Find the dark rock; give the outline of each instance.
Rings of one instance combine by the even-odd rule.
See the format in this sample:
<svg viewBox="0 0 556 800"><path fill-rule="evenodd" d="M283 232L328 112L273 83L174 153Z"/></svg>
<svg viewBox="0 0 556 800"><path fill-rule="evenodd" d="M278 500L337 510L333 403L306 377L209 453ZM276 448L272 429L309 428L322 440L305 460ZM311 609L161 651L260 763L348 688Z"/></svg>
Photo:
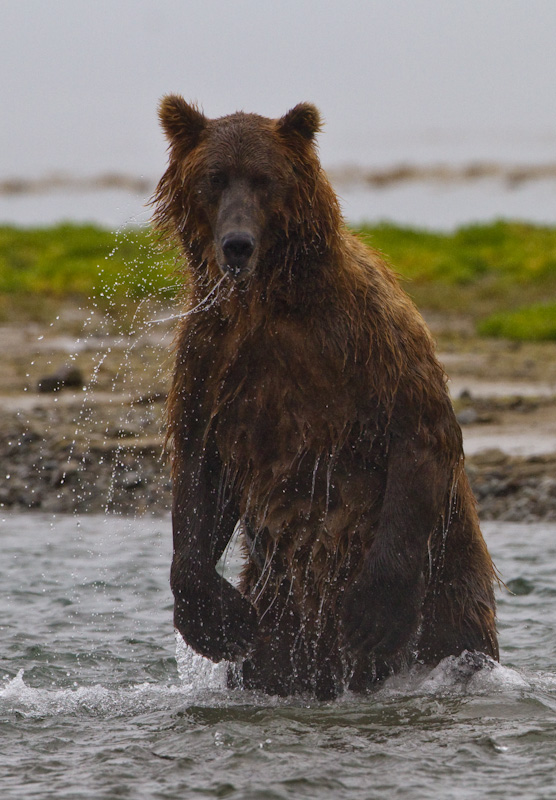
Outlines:
<svg viewBox="0 0 556 800"><path fill-rule="evenodd" d="M83 376L80 370L74 365L64 365L57 370L54 374L41 378L36 386L39 393L49 393L59 391L65 388L81 388L84 384Z"/></svg>
<svg viewBox="0 0 556 800"><path fill-rule="evenodd" d="M130 472L123 475L122 485L125 490L131 491L143 485L144 481L143 477L139 473L135 472Z"/></svg>

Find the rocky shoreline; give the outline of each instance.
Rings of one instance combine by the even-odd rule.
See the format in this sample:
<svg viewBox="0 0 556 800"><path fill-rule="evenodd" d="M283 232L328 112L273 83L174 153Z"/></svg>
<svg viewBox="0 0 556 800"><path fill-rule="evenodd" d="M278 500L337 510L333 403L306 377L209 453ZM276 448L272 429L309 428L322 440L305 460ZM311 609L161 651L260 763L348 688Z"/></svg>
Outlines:
<svg viewBox="0 0 556 800"><path fill-rule="evenodd" d="M171 362L168 331L157 331L157 337L114 346L114 338L94 338L70 361L72 368L82 370L84 386L76 384L48 393L38 389L54 365L67 370L69 344L58 336L46 340L32 327L23 331L14 327L0 329L4 349L0 359L6 379L0 421L0 508L3 512L39 511L53 513L167 514L170 508L171 486L168 459L164 453L164 406ZM451 384L454 403L464 434L467 469L477 499L481 518L525 522L556 520L556 342L540 348L474 341L450 346L442 356L453 379Z"/></svg>
<svg viewBox="0 0 556 800"><path fill-rule="evenodd" d="M170 511L171 489L169 466L163 456L160 440L139 439L135 442L105 446L93 445L87 453L71 452L67 446L31 435L23 438L16 454L3 436L0 445L2 456L7 452L10 472L0 477L0 508L4 511L41 511L51 513L71 513L166 514ZM481 518L487 520L496 519L517 522L556 521L556 456L539 456L528 458L510 457L496 450L485 458L468 460L467 468L478 503Z"/></svg>
<svg viewBox="0 0 556 800"><path fill-rule="evenodd" d="M35 408L33 416L19 412L4 415L0 428L0 509L17 511L31 510L55 513L74 513L165 514L170 510L171 486L168 459L164 452L164 438L162 432L163 396L129 402L125 425L108 425L105 435L83 436L83 429L66 426L67 415L76 408L68 405ZM467 470L478 502L481 518L528 522L541 520L556 521L556 453L514 457L498 449L488 449L467 457Z"/></svg>

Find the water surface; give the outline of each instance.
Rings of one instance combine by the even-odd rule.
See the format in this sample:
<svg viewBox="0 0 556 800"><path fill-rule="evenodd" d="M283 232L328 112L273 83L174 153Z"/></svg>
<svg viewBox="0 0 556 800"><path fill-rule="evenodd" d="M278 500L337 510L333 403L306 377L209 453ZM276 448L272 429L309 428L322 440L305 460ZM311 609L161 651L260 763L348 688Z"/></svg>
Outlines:
<svg viewBox="0 0 556 800"><path fill-rule="evenodd" d="M9 800L37 798L172 798L207 797L252 798L504 798L518 794L523 799L552 797L556 755L556 525L486 524L485 535L498 567L510 590L499 590L500 637L502 664L475 674L466 669L465 660L449 659L434 670L392 678L378 693L365 698L349 695L327 704L304 698L283 700L225 688L224 669L194 655L173 637L168 574L170 555L170 523L168 518L135 520L102 516L72 517L30 514L5 516L0 520L1 564L0 626L3 646L0 658L0 796Z"/></svg>
<svg viewBox="0 0 556 800"><path fill-rule="evenodd" d="M468 224L490 222L496 219L517 219L543 225L554 225L556 221L556 181L552 179L527 182L517 188L508 188L502 181L487 179L442 185L430 181L412 181L383 188L354 184L336 186L344 216L350 224L391 222L404 226L446 231ZM143 225L148 223L151 213L148 204L150 193L145 195L114 189L100 191L78 192L54 192L47 194L0 195L0 221L4 224L12 224L21 226L50 225L69 220L82 223L92 222L111 229L127 225Z"/></svg>

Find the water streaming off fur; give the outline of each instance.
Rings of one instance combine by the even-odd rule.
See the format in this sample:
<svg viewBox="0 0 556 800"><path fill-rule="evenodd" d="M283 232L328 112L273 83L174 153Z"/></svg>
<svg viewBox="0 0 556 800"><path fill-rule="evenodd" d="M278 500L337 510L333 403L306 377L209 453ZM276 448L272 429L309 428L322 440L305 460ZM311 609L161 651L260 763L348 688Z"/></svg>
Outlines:
<svg viewBox="0 0 556 800"><path fill-rule="evenodd" d="M348 695L328 704L304 698L278 699L225 688L225 667L206 661L175 640L171 624L172 602L168 582L171 537L169 518L135 520L101 514L82 517L14 514L1 517L0 614L3 647L0 658L0 796L9 800L36 798L169 798L202 797L257 798L464 798L551 797L556 757L556 527L550 525L485 524L487 543L510 590L499 592L502 665L474 674L463 660L449 659L434 670L391 678L379 692L366 698ZM239 549L235 547L222 560L225 573L232 577L238 570Z"/></svg>
<svg viewBox="0 0 556 800"><path fill-rule="evenodd" d="M184 315L201 313L231 289L224 277L190 310L184 311L180 276L160 277L167 274L167 264L161 270L156 263L151 267L130 261L125 268L130 273L139 268L143 277L138 289L136 279L129 281L124 274L115 285L108 269L106 278L100 264L97 290L76 319L59 317L42 328L44 334L37 337L36 351L28 361L26 395L11 398L11 414L17 408L10 436L17 452L34 449L34 455L18 456L0 482L6 494L17 497L16 505L55 511L101 511L132 513L152 508L167 508L170 492L168 471L161 444L164 426L164 406L173 364L173 343L176 324ZM75 389L50 395L36 395L36 382L64 366L77 366L86 380L83 390ZM115 245L109 260L123 242L134 237L134 229L123 229L115 235Z"/></svg>
<svg viewBox="0 0 556 800"><path fill-rule="evenodd" d="M486 538L502 576L514 593L499 592L502 665L474 674L463 660L449 659L434 670L397 676L371 697L344 696L329 704L305 698L278 699L226 688L226 667L198 657L174 636L168 576L171 552L170 518L128 518L112 515L69 516L45 514L7 514L0 519L1 562L0 623L3 647L0 653L0 797L12 800L39 798L172 798L205 797L254 798L450 798L503 797L518 792L524 799L551 796L555 758L556 702L556 530L555 526L486 525ZM111 427L122 431L122 455L130 440L141 436L148 415L162 424L162 406L151 403L148 394L164 393L171 362L172 327L180 313L168 301L173 285L147 292L130 321L121 323L117 296L102 311L93 303L75 352L86 349L91 359L87 389L74 407L68 467L77 460L84 472L91 445L104 445ZM120 366L107 383L115 411L111 418L101 418L93 399L106 380L104 372L111 347L122 353ZM123 456L113 464L104 506L119 511L120 482L130 468ZM232 581L239 568L240 548L227 550L220 566ZM87 502L87 483L66 480L55 491L73 493L79 502ZM215 288L191 313L205 309L225 287Z"/></svg>

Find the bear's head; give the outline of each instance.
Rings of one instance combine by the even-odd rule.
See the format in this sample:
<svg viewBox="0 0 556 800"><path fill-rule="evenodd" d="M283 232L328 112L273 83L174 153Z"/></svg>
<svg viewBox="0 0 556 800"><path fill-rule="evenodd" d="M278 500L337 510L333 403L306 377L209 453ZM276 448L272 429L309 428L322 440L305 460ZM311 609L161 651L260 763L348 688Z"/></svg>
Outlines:
<svg viewBox="0 0 556 800"><path fill-rule="evenodd" d="M319 112L312 104L300 103L278 120L240 112L218 119L210 120L195 106L187 103L180 96L170 95L162 100L159 111L161 124L169 142L169 166L158 186L154 200L157 207L155 221L160 229L177 233L193 267L219 271L242 283L255 273L264 279L265 272L303 253L307 257L313 249L322 249L328 238L327 229L337 230L337 206L336 199L320 166L315 145L315 137L321 125Z"/></svg>

